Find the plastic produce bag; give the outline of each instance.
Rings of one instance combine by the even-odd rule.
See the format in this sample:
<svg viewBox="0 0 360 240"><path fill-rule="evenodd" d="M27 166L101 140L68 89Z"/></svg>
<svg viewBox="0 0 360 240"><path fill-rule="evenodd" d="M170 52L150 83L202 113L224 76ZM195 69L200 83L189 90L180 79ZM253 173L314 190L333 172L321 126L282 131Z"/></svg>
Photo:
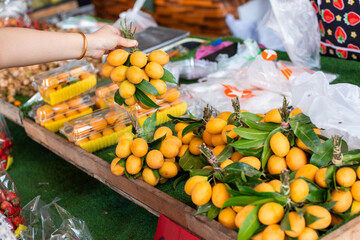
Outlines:
<svg viewBox="0 0 360 240"><path fill-rule="evenodd" d="M120 13L119 18L114 24L114 26L120 29L121 29L120 22L124 22L125 19L128 24L130 24L131 23L133 28L136 28L136 32L146 28L153 26L157 26L157 24L153 17L149 14L142 11L140 11L141 7L145 4L145 0L137 0L135 3L133 8L128 10L125 12Z"/></svg>
<svg viewBox="0 0 360 240"><path fill-rule="evenodd" d="M66 240L70 239L75 240L91 240L93 239L84 221L77 219L56 203L59 199L57 198L49 204L46 204L40 200L40 196L37 196L24 207L23 210L25 217L28 223L28 227L26 231L22 232L19 239L24 240Z"/></svg>
<svg viewBox="0 0 360 240"><path fill-rule="evenodd" d="M319 52L320 48L320 33L316 14L309 0L269 0L272 6L272 10L270 10L264 18L262 24L274 30L283 41L286 50L290 58L294 64L302 66L309 69L320 68L320 56Z"/></svg>
<svg viewBox="0 0 360 240"><path fill-rule="evenodd" d="M9 26L7 25L16 26L29 26L31 23L30 19L25 12L26 12L27 8L27 1L23 0L0 0L0 27Z"/></svg>
<svg viewBox="0 0 360 240"><path fill-rule="evenodd" d="M325 136L330 137L336 134L343 137L347 142L350 149L360 148L360 127L358 118L360 114L360 88L354 85L345 83L330 85L324 73L320 72L312 74L305 73L299 76L292 82L291 87L293 105L300 108L303 112L311 118L311 121L318 127L326 130L322 131Z"/></svg>
<svg viewBox="0 0 360 240"><path fill-rule="evenodd" d="M13 159L12 155L13 145L13 140L11 136L4 117L0 113L0 160L3 168L7 170L12 165Z"/></svg>
<svg viewBox="0 0 360 240"><path fill-rule="evenodd" d="M22 214L21 203L19 196L18 198L18 193L14 183L8 174L2 166L0 166L0 215L2 219L1 221L5 221L7 226L10 231L18 237L20 235L20 231L24 230L26 228L24 225L24 218Z"/></svg>

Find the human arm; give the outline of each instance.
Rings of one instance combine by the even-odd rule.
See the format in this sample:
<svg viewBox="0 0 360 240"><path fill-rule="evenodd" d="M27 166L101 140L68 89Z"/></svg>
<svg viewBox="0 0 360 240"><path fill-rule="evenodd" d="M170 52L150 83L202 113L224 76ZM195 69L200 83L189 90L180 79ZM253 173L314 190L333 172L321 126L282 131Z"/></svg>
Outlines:
<svg viewBox="0 0 360 240"><path fill-rule="evenodd" d="M82 53L84 46L83 37L77 33L70 33L50 32L21 28L0 28L0 69L4 68L30 65L61 60L74 59L78 58ZM107 51L119 47L132 47L137 46L137 41L133 40L129 40L122 37L119 30L112 26L107 25L94 33L85 35L88 43L88 47L85 56L88 57L99 58Z"/></svg>

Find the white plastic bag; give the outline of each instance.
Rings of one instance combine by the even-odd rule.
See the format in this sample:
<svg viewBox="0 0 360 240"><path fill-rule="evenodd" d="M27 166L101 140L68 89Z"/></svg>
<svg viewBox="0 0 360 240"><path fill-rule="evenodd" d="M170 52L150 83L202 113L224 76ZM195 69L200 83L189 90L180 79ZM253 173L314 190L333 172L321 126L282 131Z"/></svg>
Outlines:
<svg viewBox="0 0 360 240"><path fill-rule="evenodd" d="M336 134L344 137L347 142L350 149L360 148L360 126L358 118L360 115L360 88L354 85L345 83L330 85L324 73L320 72L317 72L313 74L304 73L293 80L291 87L293 105L300 108L304 113L309 116L311 120L317 127L325 129L325 131L322 131L325 136L330 137Z"/></svg>
<svg viewBox="0 0 360 240"><path fill-rule="evenodd" d="M124 22L125 18L128 24L130 24L131 23L133 28L136 28L136 32L146 28L153 26L157 26L157 24L153 17L149 14L142 11L140 11L141 7L145 4L145 0L137 0L135 3L133 8L128 10L125 12L120 13L119 18L114 24L114 26L120 29L121 29L120 22Z"/></svg>
<svg viewBox="0 0 360 240"><path fill-rule="evenodd" d="M316 14L309 0L269 0L272 6L272 10L270 10L264 18L262 24L274 30L277 35L282 39L288 54L293 63L309 69L320 68L320 56L319 52L320 40L320 33Z"/></svg>

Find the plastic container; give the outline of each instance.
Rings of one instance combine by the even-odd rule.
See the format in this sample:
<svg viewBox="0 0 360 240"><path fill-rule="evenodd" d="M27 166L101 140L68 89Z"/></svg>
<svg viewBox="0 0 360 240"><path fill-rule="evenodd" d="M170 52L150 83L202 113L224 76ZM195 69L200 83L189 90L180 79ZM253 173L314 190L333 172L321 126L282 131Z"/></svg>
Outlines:
<svg viewBox="0 0 360 240"><path fill-rule="evenodd" d="M70 99L79 95L87 91L95 89L96 83L95 69L92 64L84 60L74 61L66 65L34 76L35 80L33 83L40 93L45 101L51 105L55 105Z"/></svg>
<svg viewBox="0 0 360 240"><path fill-rule="evenodd" d="M141 128L145 121L149 117L155 112L158 111L157 116L157 125L160 125L170 121L168 114L178 117L182 116L186 114L188 110L197 117L201 117L202 115L203 107L206 105L200 103L200 99L195 98L188 94L188 92L182 89L172 88L168 90L163 99L157 99L156 103L161 107L156 109L146 109L141 106L137 104L128 108L131 114L136 118Z"/></svg>
<svg viewBox="0 0 360 240"><path fill-rule="evenodd" d="M119 88L117 84L116 84L111 81L110 83L106 83L101 85L96 88L95 95L96 106L101 109L106 108L114 104L114 95L115 93L118 89Z"/></svg>
<svg viewBox="0 0 360 240"><path fill-rule="evenodd" d="M12 153L13 147L13 140L12 138L6 122L4 116L0 114L0 160L3 168L7 170L11 165L13 161Z"/></svg>
<svg viewBox="0 0 360 240"><path fill-rule="evenodd" d="M59 131L63 134L72 142L89 152L93 152L116 144L119 136L123 133L132 131L132 124L127 112L122 108L118 106L97 110L91 113L76 119L71 120L65 123L63 128Z"/></svg>
<svg viewBox="0 0 360 240"><path fill-rule="evenodd" d="M35 119L35 122L39 124L49 130L53 132L57 132L64 124L66 122L90 113L94 110L92 108L96 101L89 95L85 95L83 96L79 96L53 106L51 106L45 103L44 102L33 106L32 110L29 112L29 116Z"/></svg>

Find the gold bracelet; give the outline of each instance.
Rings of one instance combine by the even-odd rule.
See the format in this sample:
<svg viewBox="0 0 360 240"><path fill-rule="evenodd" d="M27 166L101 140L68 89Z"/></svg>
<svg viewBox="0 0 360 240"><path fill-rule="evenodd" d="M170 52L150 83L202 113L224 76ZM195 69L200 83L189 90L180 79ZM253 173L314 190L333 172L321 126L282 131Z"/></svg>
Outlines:
<svg viewBox="0 0 360 240"><path fill-rule="evenodd" d="M83 50L83 51L80 57L76 59L78 60L82 59L85 55L87 50L88 45L86 37L84 33L80 32L79 33L83 38L84 42L83 47L84 45Z"/></svg>

